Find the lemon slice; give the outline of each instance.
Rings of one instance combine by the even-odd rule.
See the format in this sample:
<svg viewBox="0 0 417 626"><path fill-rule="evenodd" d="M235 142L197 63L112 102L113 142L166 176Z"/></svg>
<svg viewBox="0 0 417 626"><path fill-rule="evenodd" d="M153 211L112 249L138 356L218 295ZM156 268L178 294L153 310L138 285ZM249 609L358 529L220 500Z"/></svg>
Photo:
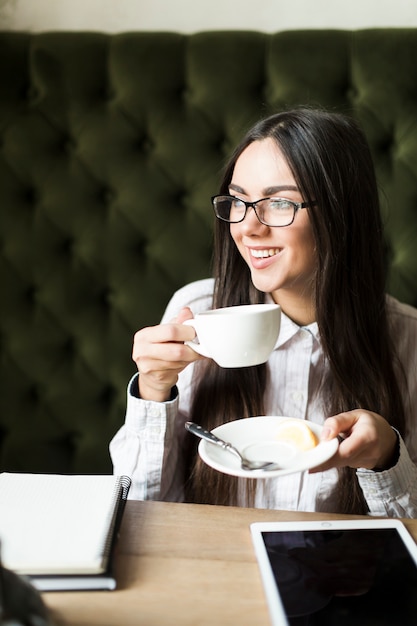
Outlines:
<svg viewBox="0 0 417 626"><path fill-rule="evenodd" d="M277 427L275 433L276 439L290 443L298 449L305 451L313 448L319 443L316 434L312 431L307 422L300 419L288 419L282 421Z"/></svg>

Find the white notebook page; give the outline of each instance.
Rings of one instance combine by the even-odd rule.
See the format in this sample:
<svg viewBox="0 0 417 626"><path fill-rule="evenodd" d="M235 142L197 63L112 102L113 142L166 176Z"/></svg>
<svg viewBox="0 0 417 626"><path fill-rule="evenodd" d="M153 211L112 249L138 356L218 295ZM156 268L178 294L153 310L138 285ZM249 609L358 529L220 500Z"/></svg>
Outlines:
<svg viewBox="0 0 417 626"><path fill-rule="evenodd" d="M1 554L3 565L18 572L30 574L87 573L97 573L103 570L106 564L103 559L110 532L113 527L118 503L120 499L120 477L108 475L100 476L75 476L2 473L0 477L0 530Z"/></svg>

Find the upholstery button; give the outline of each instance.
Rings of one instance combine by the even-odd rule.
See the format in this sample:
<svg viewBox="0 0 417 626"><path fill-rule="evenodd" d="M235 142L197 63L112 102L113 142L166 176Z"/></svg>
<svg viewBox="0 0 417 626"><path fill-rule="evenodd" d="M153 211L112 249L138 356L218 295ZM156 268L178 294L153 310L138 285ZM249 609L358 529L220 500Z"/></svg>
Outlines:
<svg viewBox="0 0 417 626"><path fill-rule="evenodd" d="M114 199L114 192L109 188L103 188L100 193L100 196L103 203L107 205L111 203Z"/></svg>
<svg viewBox="0 0 417 626"><path fill-rule="evenodd" d="M104 100L109 101L113 100L115 97L115 92L113 88L109 85L106 85L102 90L102 96Z"/></svg>
<svg viewBox="0 0 417 626"><path fill-rule="evenodd" d="M100 294L100 302L104 305L108 307L112 304L112 298L113 294L111 288L106 288L108 289L103 289L101 293Z"/></svg>
<svg viewBox="0 0 417 626"><path fill-rule="evenodd" d="M37 190L33 187L27 187L25 191L25 196L27 203L32 204L30 205L37 204L39 200L39 195Z"/></svg>
<svg viewBox="0 0 417 626"><path fill-rule="evenodd" d="M26 99L31 103L35 102L38 99L39 95L39 94L36 88L32 85L28 87L26 93Z"/></svg>
<svg viewBox="0 0 417 626"><path fill-rule="evenodd" d="M103 404L107 406L110 405L113 400L115 396L115 390L112 386L108 385L106 385L106 387L105 385L101 391L100 398L100 399Z"/></svg>
<svg viewBox="0 0 417 626"><path fill-rule="evenodd" d="M35 286L33 284L26 289L26 301L33 304L35 302L36 298L37 290Z"/></svg>
<svg viewBox="0 0 417 626"><path fill-rule="evenodd" d="M358 95L357 89L352 86L349 86L346 91L346 96L347 100L352 101L356 100L356 99Z"/></svg>
<svg viewBox="0 0 417 626"><path fill-rule="evenodd" d="M181 100L184 102L188 102L193 100L193 97L192 92L189 87L190 86L183 86L179 88L180 101Z"/></svg>
<svg viewBox="0 0 417 626"><path fill-rule="evenodd" d="M34 404L38 401L40 396L38 388L33 385L28 388L27 395L30 399L30 402Z"/></svg>
<svg viewBox="0 0 417 626"><path fill-rule="evenodd" d="M65 354L67 359L68 358L73 355L76 354L76 345L73 337L68 337L63 346L63 354Z"/></svg>
<svg viewBox="0 0 417 626"><path fill-rule="evenodd" d="M61 246L62 250L65 254L69 256L72 255L74 245L74 241L71 237L67 237L63 239Z"/></svg>
<svg viewBox="0 0 417 626"><path fill-rule="evenodd" d="M73 153L76 147L75 141L72 138L68 137L63 142L63 151L67 154Z"/></svg>
<svg viewBox="0 0 417 626"><path fill-rule="evenodd" d="M138 147L140 152L146 153L148 154L152 151L153 147L153 142L148 138L143 138L143 137L137 141L137 145Z"/></svg>
<svg viewBox="0 0 417 626"><path fill-rule="evenodd" d="M176 195L175 202L176 206L179 207L186 207L188 204L188 195L184 190L180 190Z"/></svg>

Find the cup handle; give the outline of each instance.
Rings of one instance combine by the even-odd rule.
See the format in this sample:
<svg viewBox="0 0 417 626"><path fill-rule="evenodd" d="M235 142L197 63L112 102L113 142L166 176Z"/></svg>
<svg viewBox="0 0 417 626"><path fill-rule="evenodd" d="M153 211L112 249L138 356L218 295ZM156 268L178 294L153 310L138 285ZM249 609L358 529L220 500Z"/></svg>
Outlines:
<svg viewBox="0 0 417 626"><path fill-rule="evenodd" d="M209 354L204 350L200 343L199 343L194 339L194 340L185 342L185 345L189 346L192 349L199 354L206 357L211 358ZM195 324L195 320L193 319L188 319L181 323L193 327L196 333L196 339L198 339L197 334L197 330Z"/></svg>

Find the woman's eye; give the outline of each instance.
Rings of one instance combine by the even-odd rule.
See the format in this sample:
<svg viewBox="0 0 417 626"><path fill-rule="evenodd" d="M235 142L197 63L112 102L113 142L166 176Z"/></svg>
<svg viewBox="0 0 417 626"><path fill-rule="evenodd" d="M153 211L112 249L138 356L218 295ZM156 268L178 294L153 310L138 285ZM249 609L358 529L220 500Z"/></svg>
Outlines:
<svg viewBox="0 0 417 626"><path fill-rule="evenodd" d="M269 203L269 207L273 210L278 211L285 211L289 209L292 209L292 205L288 202L284 200L280 200L270 199Z"/></svg>

